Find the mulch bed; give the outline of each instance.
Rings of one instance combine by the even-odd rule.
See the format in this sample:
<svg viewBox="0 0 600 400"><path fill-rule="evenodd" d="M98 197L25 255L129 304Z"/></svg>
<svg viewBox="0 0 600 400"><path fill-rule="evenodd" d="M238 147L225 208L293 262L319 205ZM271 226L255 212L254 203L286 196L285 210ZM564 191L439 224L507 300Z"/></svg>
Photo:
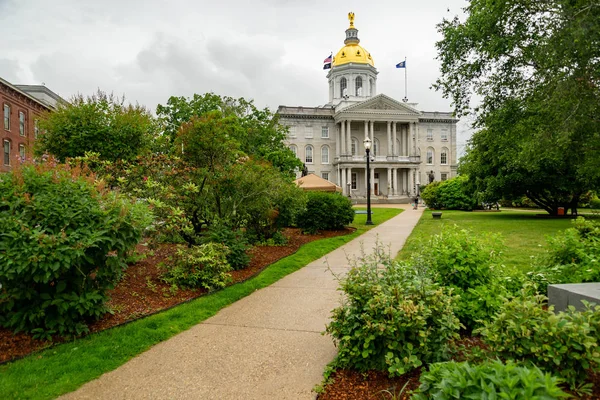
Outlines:
<svg viewBox="0 0 600 400"><path fill-rule="evenodd" d="M123 324L163 310L201 296L207 293L205 289L183 290L172 291L170 286L160 280L161 269L158 264L166 261L175 251L177 245L164 244L153 250L139 244L136 249L138 253L144 255L145 258L129 266L122 281L109 293L111 299L108 304L109 308L113 310L113 314L107 314L101 319L90 324L90 332L97 332ZM288 239L288 244L281 246L255 246L248 251L251 258L249 266L244 269L232 272L233 284L242 282L254 276L271 264L278 260L294 253L304 244L321 239L348 234L352 232L352 228L338 231L326 231L313 235L303 234L297 229L288 228L283 231L284 236ZM8 329L0 328L0 363L11 361L63 341L60 337L55 337L52 342L34 339L28 333L14 333Z"/></svg>

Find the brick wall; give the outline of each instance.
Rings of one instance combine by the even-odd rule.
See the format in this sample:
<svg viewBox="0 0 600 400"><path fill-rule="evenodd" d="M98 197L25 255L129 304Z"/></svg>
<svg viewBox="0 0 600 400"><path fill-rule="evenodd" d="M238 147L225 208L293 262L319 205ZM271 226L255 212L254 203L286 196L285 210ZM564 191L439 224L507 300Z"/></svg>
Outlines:
<svg viewBox="0 0 600 400"><path fill-rule="evenodd" d="M0 171L8 171L19 162L20 153L24 152L27 158L32 158L35 139L35 130L36 120L40 120L44 114L50 110L37 101L10 86L0 82ZM5 105L10 106L10 111L9 115L10 125L7 130L5 126ZM21 133L20 112L24 114L24 129ZM10 151L8 158L5 155L7 149L5 143L9 143Z"/></svg>

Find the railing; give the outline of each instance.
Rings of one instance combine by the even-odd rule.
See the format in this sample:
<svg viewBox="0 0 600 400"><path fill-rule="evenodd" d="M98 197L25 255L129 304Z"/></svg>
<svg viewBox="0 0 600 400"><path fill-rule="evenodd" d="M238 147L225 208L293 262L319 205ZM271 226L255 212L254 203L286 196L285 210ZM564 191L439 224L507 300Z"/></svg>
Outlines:
<svg viewBox="0 0 600 400"><path fill-rule="evenodd" d="M391 162L414 163L420 163L420 156L376 156L371 158L371 162ZM343 155L334 158L334 163L339 162L366 162L366 155Z"/></svg>

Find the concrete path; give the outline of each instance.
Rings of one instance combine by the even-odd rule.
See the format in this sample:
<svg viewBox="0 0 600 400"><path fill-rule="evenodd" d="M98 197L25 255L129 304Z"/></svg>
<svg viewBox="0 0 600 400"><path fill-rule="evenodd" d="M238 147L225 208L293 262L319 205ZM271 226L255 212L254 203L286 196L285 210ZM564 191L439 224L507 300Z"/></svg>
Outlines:
<svg viewBox="0 0 600 400"><path fill-rule="evenodd" d="M336 353L331 337L322 335L332 309L338 306L340 294L336 289L338 285L326 264L336 273L345 273L348 268L347 257L359 256L362 245L368 254L378 240L395 255L401 248L422 214L422 209L415 211L408 205L398 205L404 212L298 271L287 276L270 286L257 291L222 310L215 316L168 340L157 345L118 368L83 386L78 390L62 397L67 399L314 399L313 387L321 382L324 368L334 357Z"/></svg>

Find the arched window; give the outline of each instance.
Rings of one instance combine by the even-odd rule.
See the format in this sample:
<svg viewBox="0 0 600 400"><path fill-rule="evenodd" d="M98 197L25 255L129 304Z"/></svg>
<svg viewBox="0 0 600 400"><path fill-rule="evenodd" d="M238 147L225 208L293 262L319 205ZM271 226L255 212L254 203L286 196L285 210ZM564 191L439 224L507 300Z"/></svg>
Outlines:
<svg viewBox="0 0 600 400"><path fill-rule="evenodd" d="M305 148L305 163L313 163L313 148L311 145L307 145Z"/></svg>
<svg viewBox="0 0 600 400"><path fill-rule="evenodd" d="M443 165L447 165L448 163L448 150L447 148L443 148L441 151L440 156L440 164Z"/></svg>
<svg viewBox="0 0 600 400"><path fill-rule="evenodd" d="M343 97L345 94L346 96L347 88L347 79L344 77L342 77L340 81L340 97Z"/></svg>
<svg viewBox="0 0 600 400"><path fill-rule="evenodd" d="M379 145L380 147L379 139L375 138L373 142L372 156L376 157L379 153Z"/></svg>
<svg viewBox="0 0 600 400"><path fill-rule="evenodd" d="M434 152L433 148L428 148L427 151L426 160L426 164L431 165L433 164L434 156Z"/></svg>
<svg viewBox="0 0 600 400"><path fill-rule="evenodd" d="M321 163L324 164L329 164L329 147L325 145L321 147Z"/></svg>
<svg viewBox="0 0 600 400"><path fill-rule="evenodd" d="M351 143L351 154L354 156L358 154L358 141L356 138L352 138Z"/></svg>
<svg viewBox="0 0 600 400"><path fill-rule="evenodd" d="M295 145L290 145L289 148L294 154L296 157L297 155L297 146Z"/></svg>
<svg viewBox="0 0 600 400"><path fill-rule="evenodd" d="M375 80L371 79L369 81L370 85L369 83L370 96L373 97L375 94L374 81Z"/></svg>
<svg viewBox="0 0 600 400"><path fill-rule="evenodd" d="M362 94L362 77L358 76L355 80L355 96L361 96Z"/></svg>

